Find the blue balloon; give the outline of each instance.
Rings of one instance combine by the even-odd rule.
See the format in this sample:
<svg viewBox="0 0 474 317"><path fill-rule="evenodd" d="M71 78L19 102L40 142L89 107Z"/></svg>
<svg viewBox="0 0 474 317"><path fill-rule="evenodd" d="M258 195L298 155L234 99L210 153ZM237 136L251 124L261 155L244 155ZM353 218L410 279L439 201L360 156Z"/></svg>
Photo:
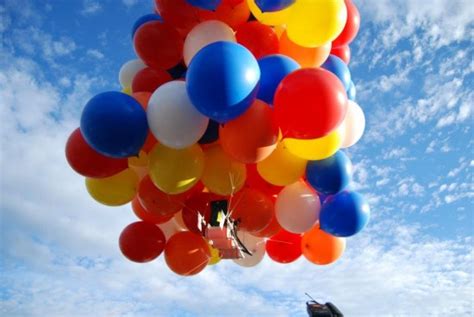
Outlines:
<svg viewBox="0 0 474 317"><path fill-rule="evenodd" d="M306 169L306 177L309 184L319 193L330 195L335 194L344 189L350 183L352 176L352 165L350 160L343 151L338 151L332 156L322 160L312 161L308 161Z"/></svg>
<svg viewBox="0 0 474 317"><path fill-rule="evenodd" d="M204 134L198 142L200 144L207 144L212 143L218 140L219 136L219 123L215 121L211 120L209 120L208 126Z"/></svg>
<svg viewBox="0 0 474 317"><path fill-rule="evenodd" d="M256 60L250 51L240 44L221 41L215 42L202 48L193 58L188 68L186 75L186 85L188 94L193 105L204 115L218 122L223 123L239 116L248 109L255 99L258 91L258 84L260 77L260 70Z"/></svg>
<svg viewBox="0 0 474 317"><path fill-rule="evenodd" d="M158 21L163 22L163 21L160 15L156 14L147 14L137 19L132 28L132 40L134 36L139 27L148 22L153 21Z"/></svg>
<svg viewBox="0 0 474 317"><path fill-rule="evenodd" d="M128 95L120 92L104 92L93 97L86 105L82 113L80 127L82 133L87 143L98 152L109 157L119 158L123 158L137 155L144 144L147 137L148 131L147 117L145 112L141 106L135 99Z"/></svg>
<svg viewBox="0 0 474 317"><path fill-rule="evenodd" d="M300 68L300 65L292 59L284 55L277 54L266 56L258 60L261 74L259 90L258 93L257 98L262 100L269 104L273 104L274 95L279 84L288 74Z"/></svg>
<svg viewBox="0 0 474 317"><path fill-rule="evenodd" d="M356 101L356 88L352 80L350 83L349 89L347 91L347 95L349 100Z"/></svg>
<svg viewBox="0 0 474 317"><path fill-rule="evenodd" d="M331 72L337 76L339 78L343 85L346 91L349 89L351 80L351 76L350 71L348 67L344 62L343 60L336 56L331 54L323 64L321 67Z"/></svg>
<svg viewBox="0 0 474 317"><path fill-rule="evenodd" d="M222 0L186 0L186 2L193 6L198 7L205 10L216 10L216 8L220 5L221 1Z"/></svg>
<svg viewBox="0 0 474 317"><path fill-rule="evenodd" d="M363 229L368 223L370 216L370 209L368 204L360 194L350 191L343 191L326 199L321 209L319 219L321 229L326 232L334 236L341 237L347 237L355 235Z"/></svg>
<svg viewBox="0 0 474 317"><path fill-rule="evenodd" d="M296 0L255 0L255 3L259 8L262 12L273 12L282 10L288 7L293 4Z"/></svg>

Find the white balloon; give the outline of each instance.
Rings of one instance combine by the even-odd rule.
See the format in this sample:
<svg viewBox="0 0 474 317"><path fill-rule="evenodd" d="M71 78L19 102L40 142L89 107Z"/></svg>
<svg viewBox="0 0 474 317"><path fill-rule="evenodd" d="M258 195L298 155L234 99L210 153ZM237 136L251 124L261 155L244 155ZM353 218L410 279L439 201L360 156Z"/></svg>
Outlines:
<svg viewBox="0 0 474 317"><path fill-rule="evenodd" d="M317 194L302 181L299 181L285 187L278 195L275 206L275 212L278 223L286 230L293 233L302 233L309 230L319 218L320 202Z"/></svg>
<svg viewBox="0 0 474 317"><path fill-rule="evenodd" d="M247 232L242 231L238 231L237 235L241 241L250 252L252 256L245 254L244 258L240 259L232 260L237 264L244 267L251 267L255 266L263 260L265 253L265 243L264 238L254 236Z"/></svg>
<svg viewBox="0 0 474 317"><path fill-rule="evenodd" d="M364 113L362 109L358 104L351 100L349 100L346 115L344 119L339 128L340 133L342 141L341 148L346 148L351 146L357 143L363 135L365 127L365 118Z"/></svg>
<svg viewBox="0 0 474 317"><path fill-rule="evenodd" d="M224 23L220 21L214 20L210 20L201 23L195 26L188 34L185 40L183 50L183 55L185 64L188 65L190 64L192 58L196 55L199 50L208 45L214 42L221 41L237 42L233 31L231 27Z"/></svg>
<svg viewBox="0 0 474 317"><path fill-rule="evenodd" d="M151 131L158 141L168 147L176 149L182 149L194 144L202 137L206 130L208 125L209 119L200 113L192 104L188 96L186 89L186 85L184 81L171 81L160 86L152 95L148 103L147 114L148 124Z"/></svg>
<svg viewBox="0 0 474 317"><path fill-rule="evenodd" d="M121 67L119 74L119 81L122 87L124 88L131 87L133 79L138 71L147 67L142 60L138 59L134 59L127 62Z"/></svg>

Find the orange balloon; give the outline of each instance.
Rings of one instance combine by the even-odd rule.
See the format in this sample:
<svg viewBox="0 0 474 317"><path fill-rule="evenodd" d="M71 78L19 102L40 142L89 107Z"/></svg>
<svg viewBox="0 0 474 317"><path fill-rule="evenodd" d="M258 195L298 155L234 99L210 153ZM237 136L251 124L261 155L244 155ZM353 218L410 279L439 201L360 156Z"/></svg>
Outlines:
<svg viewBox="0 0 474 317"><path fill-rule="evenodd" d="M132 94L132 97L139 102L142 107L145 111L147 110L148 102L152 94L153 93L147 92L136 92Z"/></svg>
<svg viewBox="0 0 474 317"><path fill-rule="evenodd" d="M346 242L344 238L335 237L319 229L320 227L316 226L304 233L301 244L303 255L311 262L318 265L326 265L334 262L341 256L345 249Z"/></svg>
<svg viewBox="0 0 474 317"><path fill-rule="evenodd" d="M203 270L207 266L211 256L209 248L207 243L203 237L194 233L187 231L179 232L173 235L168 241L165 248L165 261L170 269L177 274L185 276L195 275Z"/></svg>
<svg viewBox="0 0 474 317"><path fill-rule="evenodd" d="M282 228L278 222L275 215L273 214L271 220L267 226L263 229L257 232L251 234L255 235L253 236L268 238L274 235L279 232Z"/></svg>
<svg viewBox="0 0 474 317"><path fill-rule="evenodd" d="M145 209L151 213L159 215L163 217L172 216L183 208L184 202L188 196L188 192L183 193L176 195L172 195L165 193L156 187L152 181L149 175L146 175L140 182L138 190L138 197L140 202Z"/></svg>
<svg viewBox="0 0 474 317"><path fill-rule="evenodd" d="M330 42L325 45L320 47L310 48L300 46L291 41L288 37L286 31L280 36L280 53L292 58L299 63L302 68L309 67L318 67L324 63L328 57L330 53L331 49L331 44Z"/></svg>
<svg viewBox="0 0 474 317"><path fill-rule="evenodd" d="M231 213L231 217L239 222L239 228L247 231L251 233L257 232L265 228L270 222L274 214L274 205L271 199L260 191L249 188L244 188L234 196L230 204L229 209Z"/></svg>
<svg viewBox="0 0 474 317"><path fill-rule="evenodd" d="M165 223L173 217L173 215L163 216L162 216L158 214L149 212L143 207L139 201L138 197L136 196L132 201L132 209L136 216L143 221L155 224Z"/></svg>
<svg viewBox="0 0 474 317"><path fill-rule="evenodd" d="M221 145L224 151L238 161L245 163L255 163L261 161L267 157L275 150L278 139L278 127L274 124L272 108L264 102L260 100L256 100L246 112L237 118L219 127L219 133Z"/></svg>
<svg viewBox="0 0 474 317"><path fill-rule="evenodd" d="M247 21L250 15L250 11L246 1L243 1L235 5L236 0L222 0L221 4L217 7L215 11L198 9L198 15L201 21L213 20L217 20L221 21L225 23L235 30L239 26Z"/></svg>

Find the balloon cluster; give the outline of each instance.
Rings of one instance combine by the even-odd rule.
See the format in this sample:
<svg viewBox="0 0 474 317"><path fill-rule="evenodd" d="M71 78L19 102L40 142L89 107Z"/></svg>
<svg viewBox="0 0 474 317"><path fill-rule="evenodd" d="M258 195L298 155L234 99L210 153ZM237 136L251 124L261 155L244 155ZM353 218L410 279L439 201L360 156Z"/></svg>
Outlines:
<svg viewBox="0 0 474 317"><path fill-rule="evenodd" d="M340 257L345 248L345 238L358 233L368 222L369 208L362 196L348 188L352 175L351 161L341 149L354 145L362 136L365 125L364 113L355 101L355 89L348 66L350 55L349 45L359 30L359 12L351 0L155 0L155 12L138 19L132 29L132 40L138 58L123 64L119 76L122 91L101 93L90 100L84 108L79 128L72 133L66 145L67 159L73 170L86 177L86 189L95 200L110 207L131 203L133 211L140 220L127 226L120 235L119 246L125 257L136 262L149 262L164 252L165 261L171 270L180 275L195 275L207 266L219 262L220 254L202 234L198 219L209 221L211 202L222 199L229 201L229 216L238 222L238 237L253 254L234 262L247 267L257 265L266 254L279 264L293 262L302 255L311 262L321 265L332 263Z"/></svg>

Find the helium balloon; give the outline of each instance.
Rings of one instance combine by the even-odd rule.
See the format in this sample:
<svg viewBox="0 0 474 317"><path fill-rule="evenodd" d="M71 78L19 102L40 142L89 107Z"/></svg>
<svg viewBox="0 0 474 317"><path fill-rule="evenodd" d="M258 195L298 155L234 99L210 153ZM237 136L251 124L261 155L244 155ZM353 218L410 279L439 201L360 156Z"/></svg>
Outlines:
<svg viewBox="0 0 474 317"><path fill-rule="evenodd" d="M143 144L142 150L148 153L152 150L155 145L156 145L157 141L156 139L150 131L147 136L147 138L144 145Z"/></svg>
<svg viewBox="0 0 474 317"><path fill-rule="evenodd" d="M312 161L308 162L306 170L306 177L307 181L318 193L322 193L328 195L332 195L337 193L346 188L352 178L352 165L350 160L343 151L338 151L332 156L324 160Z"/></svg>
<svg viewBox="0 0 474 317"><path fill-rule="evenodd" d="M257 164L257 170L261 177L271 184L279 186L285 186L293 183L303 176L306 166L306 160L300 158L292 154L283 143L279 143L275 151L267 158Z"/></svg>
<svg viewBox="0 0 474 317"><path fill-rule="evenodd" d="M204 134L208 125L209 119L196 110L189 99L186 89L186 84L182 81L172 81L161 86L154 92L148 103L147 114L148 124L153 134L159 142L168 147L176 149L183 149L196 143Z"/></svg>
<svg viewBox="0 0 474 317"><path fill-rule="evenodd" d="M240 25L236 30L236 38L238 43L244 46L258 59L265 56L272 54L277 54L279 49L279 41L277 36L273 29L269 26L262 24L257 21L251 21Z"/></svg>
<svg viewBox="0 0 474 317"><path fill-rule="evenodd" d="M273 104L274 100L274 96L278 86L285 77L292 72L300 68L297 62L286 56L279 54L275 54L264 57L258 60L261 73L259 88L257 98L262 100L269 104Z"/></svg>
<svg viewBox="0 0 474 317"><path fill-rule="evenodd" d="M179 33L171 26L165 23L156 21L146 23L138 29L134 37L134 46L137 54L149 67L160 69L167 69L172 67L179 63L182 59L183 41Z"/></svg>
<svg viewBox="0 0 474 317"><path fill-rule="evenodd" d="M215 10L222 0L186 0L188 3L196 7L207 10Z"/></svg>
<svg viewBox="0 0 474 317"><path fill-rule="evenodd" d="M347 20L345 24L344 28L337 38L333 40L333 46L337 47L351 43L356 36L358 32L360 25L360 17L359 12L352 0L344 0L347 10Z"/></svg>
<svg viewBox="0 0 474 317"><path fill-rule="evenodd" d="M285 145L289 152L298 157L307 160L320 160L325 159L333 155L341 147L342 137L340 131L337 129L325 136L317 139L308 140L304 140L289 138L283 140L284 145Z"/></svg>
<svg viewBox="0 0 474 317"><path fill-rule="evenodd" d="M208 264L209 266L217 264L221 260L219 252L219 250L215 248L210 245L209 244L210 256L211 256Z"/></svg>
<svg viewBox="0 0 474 317"><path fill-rule="evenodd" d="M148 92L153 93L157 88L161 86L165 83L171 81L172 79L169 73L164 70L156 69L148 67L139 71L135 76L132 82L132 93L141 92Z"/></svg>
<svg viewBox="0 0 474 317"><path fill-rule="evenodd" d="M139 222L135 222L127 226L122 232L119 239L119 244L121 251L125 257L134 262L143 263L151 261L158 257L164 250L166 241L163 233L160 228L159 228L153 224L141 221Z"/></svg>
<svg viewBox="0 0 474 317"><path fill-rule="evenodd" d="M188 230L201 235L203 228L199 229L200 224L199 219L201 216L208 224L210 220L211 210L211 202L214 201L226 199L225 197L210 193L203 192L199 192L192 195L185 201L183 210L182 211L182 215L184 223Z"/></svg>
<svg viewBox="0 0 474 317"><path fill-rule="evenodd" d="M194 106L203 114L218 122L225 122L237 117L247 110L255 99L258 89L258 82L260 78L260 70L257 62L251 53L244 47L238 44L229 42L215 42L201 49L195 56L189 67L186 78L187 91Z"/></svg>
<svg viewBox="0 0 474 317"><path fill-rule="evenodd" d="M247 232L243 231L238 231L237 235L241 241L252 254L251 256L247 255L241 259L233 260L233 262L243 267L251 267L255 266L260 263L263 259L265 254L265 242L263 238L256 237Z"/></svg>
<svg viewBox="0 0 474 317"><path fill-rule="evenodd" d="M120 206L132 201L137 191L138 177L134 171L128 168L114 175L106 178L95 179L97 178L86 178L85 182L87 190L93 199L104 205L111 206Z"/></svg>
<svg viewBox="0 0 474 317"><path fill-rule="evenodd" d="M141 150L138 157L130 157L128 160L128 165L138 176L140 180L145 176L148 174L148 156L146 152L142 151Z"/></svg>
<svg viewBox="0 0 474 317"><path fill-rule="evenodd" d="M329 55L331 50L331 43L327 43L321 46L317 47L304 47L294 43L289 39L286 30L281 36L279 42L279 52L293 59L301 65L301 67L318 67L323 64Z"/></svg>
<svg viewBox="0 0 474 317"><path fill-rule="evenodd" d="M345 249L346 243L344 238L335 237L321 230L316 226L304 234L301 241L301 246L302 252L306 259L315 264L320 265L326 265L335 262L341 256Z"/></svg>
<svg viewBox="0 0 474 317"><path fill-rule="evenodd" d="M197 183L203 174L204 164L204 156L201 149L197 144L183 149L172 149L161 144L157 144L150 153L149 158L149 174L154 184L162 191L169 194L179 194L187 191Z"/></svg>
<svg viewBox="0 0 474 317"><path fill-rule="evenodd" d="M132 94L132 96L135 100L139 102L143 109L146 111L148 106L148 102L152 94L151 92L144 91L142 92L136 92Z"/></svg>
<svg viewBox="0 0 474 317"><path fill-rule="evenodd" d="M289 18L291 7L278 11L274 12L263 12L257 5L254 0L247 0L248 7L253 15L257 20L263 24L268 25L278 25L285 24Z"/></svg>
<svg viewBox="0 0 474 317"><path fill-rule="evenodd" d="M345 115L347 106L347 96L344 87L336 76L327 70L318 68L307 68L294 71L282 80L275 94L274 105L276 119L282 131L284 138L311 139L319 138L328 134L338 126L342 121Z"/></svg>
<svg viewBox="0 0 474 317"><path fill-rule="evenodd" d="M153 14L148 14L141 17L135 22L132 28L132 40L138 28L144 24L151 21L157 21L161 22L163 21L160 15L159 15L155 13Z"/></svg>
<svg viewBox="0 0 474 317"><path fill-rule="evenodd" d="M278 129L273 120L273 110L265 103L259 100L255 100L251 107L245 113L238 117L221 126L219 130L220 139L220 143L224 151L238 161L245 163L255 163L263 160L271 154L277 146L278 136Z"/></svg>
<svg viewBox="0 0 474 317"><path fill-rule="evenodd" d="M172 214L165 216L147 211L141 204L137 195L132 201L132 209L135 214L139 219L149 223L155 224L159 224L164 223L170 220L173 216Z"/></svg>
<svg viewBox="0 0 474 317"><path fill-rule="evenodd" d="M235 161L225 153L219 145L212 145L204 150L205 158L205 168L202 177L202 181L209 190L210 192L221 195L231 195L239 191L244 185L246 177L246 171L245 164Z"/></svg>
<svg viewBox="0 0 474 317"><path fill-rule="evenodd" d="M370 213L370 209L368 204L360 194L350 191L343 191L326 199L322 207L320 215L320 225L322 230L336 237L348 237L356 234L364 228L369 221Z"/></svg>
<svg viewBox="0 0 474 317"><path fill-rule="evenodd" d="M152 181L150 176L146 175L140 182L138 189L138 197L141 204L147 211L153 214L163 217L167 217L172 216L180 210L182 209L185 199L186 201L187 196L186 194L174 195L169 195L158 189Z"/></svg>
<svg viewBox="0 0 474 317"><path fill-rule="evenodd" d="M236 4L236 0L222 0L221 4L217 7L215 11L203 10L199 10L198 14L200 21L217 20L222 21L228 25L235 30L240 25L248 20L250 13L249 9L245 1L240 1Z"/></svg>
<svg viewBox="0 0 474 317"><path fill-rule="evenodd" d="M247 231L251 233L257 232L264 229L270 222L274 213L274 206L272 201L269 197L257 190L248 188L244 188L236 194L230 203L229 210L230 208L231 217L239 222L239 229Z"/></svg>
<svg viewBox="0 0 474 317"><path fill-rule="evenodd" d="M285 187L278 195L275 206L275 212L277 220L284 230L294 233L302 233L310 229L318 219L320 207L319 199L315 192L302 181L297 182Z"/></svg>
<svg viewBox="0 0 474 317"><path fill-rule="evenodd" d="M274 235L282 229L277 220L275 214L274 215L273 213L272 218L267 226L263 229L257 232L253 232L253 235L257 237L267 238L272 236Z"/></svg>
<svg viewBox="0 0 474 317"><path fill-rule="evenodd" d="M246 184L248 187L257 189L271 197L275 196L282 190L283 186L274 185L266 181L259 173L257 169L257 164L247 164L247 173Z"/></svg>
<svg viewBox="0 0 474 317"><path fill-rule="evenodd" d="M200 144L207 144L215 142L219 139L219 123L213 120L209 120L209 121L208 125L204 134L198 142Z"/></svg>
<svg viewBox="0 0 474 317"><path fill-rule="evenodd" d="M280 11L285 9L294 4L296 0L255 0L255 3L262 12L271 12Z"/></svg>
<svg viewBox="0 0 474 317"><path fill-rule="evenodd" d="M183 49L184 61L188 67L192 59L196 54L199 51L204 47L212 43L220 41L236 42L233 30L228 25L223 22L214 20L210 20L201 23L195 26L188 34L185 40Z"/></svg>
<svg viewBox="0 0 474 317"><path fill-rule="evenodd" d="M102 178L109 177L126 169L128 166L126 159L116 159L105 156L99 153L89 146L82 135L80 130L78 127L70 136L66 145L66 157L69 164L76 172L83 176L93 178Z"/></svg>
<svg viewBox="0 0 474 317"><path fill-rule="evenodd" d="M355 101L356 99L356 88L353 82L351 81L349 89L347 91L347 95L349 100Z"/></svg>
<svg viewBox="0 0 474 317"><path fill-rule="evenodd" d="M348 104L348 108L346 116L344 120L339 128L342 138L342 142L341 147L344 148L350 147L358 142L362 136L365 128L365 119L364 112L358 104L351 100L349 100Z"/></svg>
<svg viewBox="0 0 474 317"><path fill-rule="evenodd" d="M208 264L211 257L210 251L207 243L202 236L189 232L183 231L185 232L179 232L172 236L168 241L165 248L165 261L169 268L176 274L186 276L194 275L202 271Z"/></svg>
<svg viewBox="0 0 474 317"><path fill-rule="evenodd" d="M347 91L350 87L351 79L351 75L349 69L344 61L338 57L334 55L330 55L327 59L322 65L321 67L329 71L337 76L344 86L345 90Z"/></svg>
<svg viewBox="0 0 474 317"><path fill-rule="evenodd" d="M266 241L266 252L273 261L280 263L290 263L296 261L300 257L302 253L301 246L301 241L302 237L301 234L296 234L281 230L276 234Z"/></svg>
<svg viewBox="0 0 474 317"><path fill-rule="evenodd" d="M171 25L179 31L181 35L185 36L192 28L200 22L198 15L199 8L193 6L186 1L188 0L155 0L155 7L162 17L165 23Z"/></svg>
<svg viewBox="0 0 474 317"><path fill-rule="evenodd" d="M104 155L117 158L122 158L137 155L145 142L148 131L148 127L146 119L146 113L137 101L130 96L119 92L105 92L97 95L90 100L86 105L82 113L81 120L81 131L88 144L96 151Z"/></svg>
<svg viewBox="0 0 474 317"><path fill-rule="evenodd" d="M338 57L344 61L344 63L349 64L351 56L351 51L348 45L341 45L343 46L333 47L331 49L330 54Z"/></svg>
<svg viewBox="0 0 474 317"><path fill-rule="evenodd" d="M125 88L131 87L133 79L135 76L137 72L146 67L146 66L142 60L138 59L134 59L129 61L122 66L119 73L119 81L122 87Z"/></svg>
<svg viewBox="0 0 474 317"><path fill-rule="evenodd" d="M288 37L295 43L301 46L308 47L316 47L321 46L335 39L340 34L343 29L347 19L347 10L343 0L300 0L290 7L291 10L287 25Z"/></svg>

